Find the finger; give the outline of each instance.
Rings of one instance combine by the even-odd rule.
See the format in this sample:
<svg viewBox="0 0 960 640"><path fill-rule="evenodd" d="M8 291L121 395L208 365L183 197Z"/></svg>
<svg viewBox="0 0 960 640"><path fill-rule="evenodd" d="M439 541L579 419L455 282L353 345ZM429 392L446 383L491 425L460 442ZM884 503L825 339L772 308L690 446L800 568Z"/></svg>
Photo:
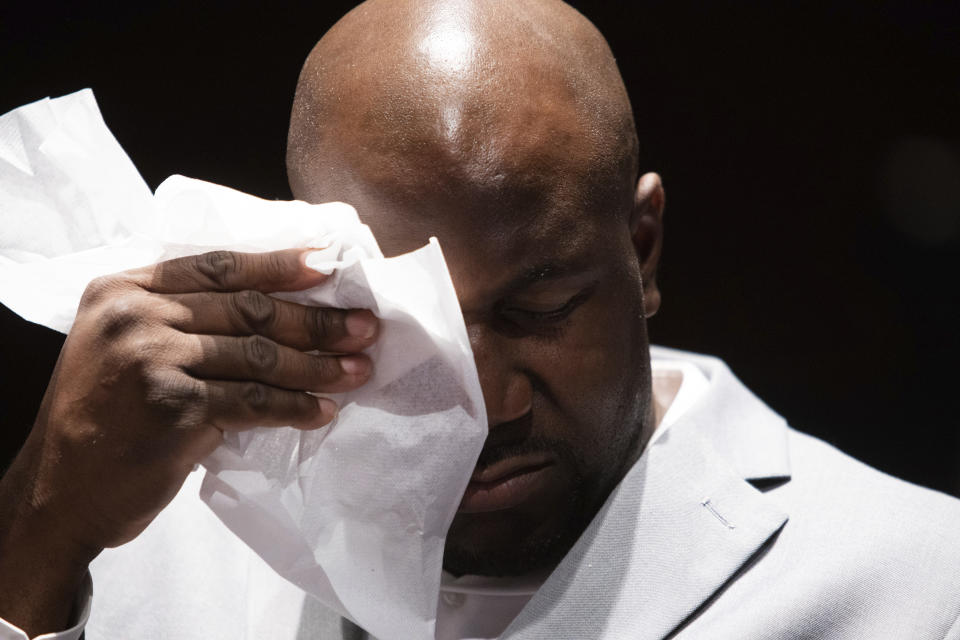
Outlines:
<svg viewBox="0 0 960 640"><path fill-rule="evenodd" d="M198 379L177 368L163 368L153 372L150 390L144 395L145 407L154 424L174 429L166 432L171 436L188 429L196 437L179 438L186 448L184 460L196 460L190 453L196 454L217 445L214 428L222 431L247 429L259 426L292 426L303 429L315 428L328 424L336 417L338 410L336 403L328 398L319 398L305 392L282 389L251 381L207 380ZM207 437L200 437L200 432L205 432Z"/></svg>
<svg viewBox="0 0 960 640"><path fill-rule="evenodd" d="M206 423L224 431L244 430L260 426L265 427L290 426L301 429L312 429L321 427L333 421L338 411L336 403L327 398L319 398L303 392L285 390L254 382L216 381L200 381L206 401Z"/></svg>
<svg viewBox="0 0 960 640"><path fill-rule="evenodd" d="M238 291L246 289L267 292L302 290L320 284L327 276L306 266L304 256L310 252L305 249L291 249L279 251L260 253L247 253L227 251L217 251L179 258L126 272L125 276L146 290L157 293L182 293L206 291Z"/></svg>
<svg viewBox="0 0 960 640"><path fill-rule="evenodd" d="M169 325L185 333L240 336L261 335L281 344L303 351L312 350L347 353L360 351L375 342L379 322L369 310L346 310L306 306L276 299L256 291L248 290L233 293L199 293L177 294L168 297L171 303L167 316Z"/></svg>
<svg viewBox="0 0 960 640"><path fill-rule="evenodd" d="M357 388L368 380L373 369L370 360L364 353L342 356L312 355L284 346L258 335L243 337L194 335L184 337L192 346L185 355L184 370L194 377L204 379L253 381L280 388L292 390L333 393L344 392Z"/></svg>

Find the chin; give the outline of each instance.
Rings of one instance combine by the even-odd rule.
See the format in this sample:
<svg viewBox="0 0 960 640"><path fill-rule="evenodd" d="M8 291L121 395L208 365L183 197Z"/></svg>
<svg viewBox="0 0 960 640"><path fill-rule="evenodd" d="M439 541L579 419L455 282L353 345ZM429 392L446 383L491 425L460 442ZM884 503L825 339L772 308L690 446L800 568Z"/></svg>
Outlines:
<svg viewBox="0 0 960 640"><path fill-rule="evenodd" d="M521 576L554 567L564 556L579 536L579 532L569 527L547 527L544 531L528 532L516 530L502 525L487 526L483 523L475 522L476 518L472 517L463 526L472 528L466 540L452 528L445 548L444 569L457 576L466 574L490 576ZM480 539L479 534L485 531L492 532L491 536ZM489 517L489 514L469 514L476 515Z"/></svg>
<svg viewBox="0 0 960 640"><path fill-rule="evenodd" d="M480 513L457 513L447 537L444 558L444 569L454 575L519 576L552 568L565 556L589 523L599 506L586 504L582 489L584 485L578 482L561 492L562 499L544 500L536 504L499 511Z"/></svg>
<svg viewBox="0 0 960 640"><path fill-rule="evenodd" d="M606 449L606 456L581 457L582 451L566 441L533 439L513 454L548 451L553 462L549 466L528 472L510 488L505 481L501 487L468 487L459 511L454 518L446 540L443 569L455 575L518 576L552 570L571 549L600 509L610 493L636 458L644 424L639 421L637 428L621 433ZM504 455L495 455L494 460L509 459Z"/></svg>

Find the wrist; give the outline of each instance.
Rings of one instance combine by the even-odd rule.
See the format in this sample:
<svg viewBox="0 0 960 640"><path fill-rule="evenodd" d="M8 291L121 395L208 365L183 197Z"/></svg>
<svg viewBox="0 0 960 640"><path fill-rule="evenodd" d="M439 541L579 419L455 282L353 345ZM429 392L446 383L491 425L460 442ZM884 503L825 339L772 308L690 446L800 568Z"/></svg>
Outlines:
<svg viewBox="0 0 960 640"><path fill-rule="evenodd" d="M31 636L63 629L67 625L74 600L86 574L89 563L101 551L77 543L62 514L55 513L56 508L38 499L35 483L36 471L27 445L0 481L0 567L0 617L20 627Z"/></svg>

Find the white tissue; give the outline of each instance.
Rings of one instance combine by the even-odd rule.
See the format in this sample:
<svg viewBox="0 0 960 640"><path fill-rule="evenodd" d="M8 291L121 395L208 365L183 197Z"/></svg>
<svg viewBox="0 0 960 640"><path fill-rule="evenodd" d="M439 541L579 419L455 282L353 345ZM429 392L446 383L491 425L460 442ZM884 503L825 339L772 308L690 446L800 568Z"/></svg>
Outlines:
<svg viewBox="0 0 960 640"><path fill-rule="evenodd" d="M418 251L386 260L368 229L349 205L265 201L230 189L178 176L169 178L152 194L103 122L90 90L34 103L0 116L0 301L28 320L68 332L85 286L93 278L174 257L218 249L263 251L295 247L328 247L310 265L333 275L319 288L277 296L312 305L372 309L381 321L381 337L370 350L375 375L361 390L335 396L342 409L334 426L317 431L260 428L226 435L224 444L202 464L208 469L200 494L221 520L283 576L380 638L432 638L440 579L444 539L486 435L486 417L479 383L457 299L436 239Z"/></svg>

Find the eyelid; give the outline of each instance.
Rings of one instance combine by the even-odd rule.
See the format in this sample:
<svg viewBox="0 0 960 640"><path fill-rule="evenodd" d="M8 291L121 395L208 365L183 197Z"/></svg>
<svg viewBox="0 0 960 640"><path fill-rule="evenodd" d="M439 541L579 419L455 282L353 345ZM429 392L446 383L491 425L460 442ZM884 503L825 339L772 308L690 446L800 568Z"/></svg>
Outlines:
<svg viewBox="0 0 960 640"><path fill-rule="evenodd" d="M510 303L508 308L514 308L521 309L532 312L548 312L556 310L565 306L581 292L578 292L556 299L549 301L525 300L517 300Z"/></svg>
<svg viewBox="0 0 960 640"><path fill-rule="evenodd" d="M504 308L505 312L519 314L535 320L546 321L563 319L571 313L579 306L593 293L594 285L591 285L579 291L568 298L563 304L551 309L543 311L536 311L523 308L522 305L511 305Z"/></svg>

